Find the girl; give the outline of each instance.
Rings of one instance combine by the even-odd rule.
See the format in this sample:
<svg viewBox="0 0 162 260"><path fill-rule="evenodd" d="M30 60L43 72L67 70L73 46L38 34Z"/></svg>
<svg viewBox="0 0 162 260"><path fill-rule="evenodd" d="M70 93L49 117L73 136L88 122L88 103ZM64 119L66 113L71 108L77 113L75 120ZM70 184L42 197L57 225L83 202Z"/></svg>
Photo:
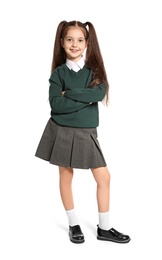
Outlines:
<svg viewBox="0 0 162 260"><path fill-rule="evenodd" d="M69 22L63 21L58 24L55 40L50 80L49 81L50 85L49 90L49 101L51 109L51 117L46 126L42 136L35 155L40 158L46 160L59 167L60 185L60 192L62 201L68 218L69 228L69 237L71 242L80 243L84 242L84 235L81 229L74 206L72 188L73 168L86 169L91 169L92 173L97 184L97 198L99 222L97 228L97 239L122 243L126 243L130 241L130 237L115 230L111 225L109 219L110 174L107 168L105 160L97 138L97 128L99 124L98 111L98 102L104 101L107 105L108 97L109 85L94 26L90 22L82 23L78 21L71 21Z"/></svg>

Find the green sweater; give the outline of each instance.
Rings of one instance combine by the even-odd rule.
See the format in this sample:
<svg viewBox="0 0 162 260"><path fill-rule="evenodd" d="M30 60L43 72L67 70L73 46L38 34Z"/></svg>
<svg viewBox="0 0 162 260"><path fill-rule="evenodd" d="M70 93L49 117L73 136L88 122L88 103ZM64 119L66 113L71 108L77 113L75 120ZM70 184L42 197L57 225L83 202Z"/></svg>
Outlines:
<svg viewBox="0 0 162 260"><path fill-rule="evenodd" d="M88 87L92 79L92 70L85 66L77 72L71 70L64 64L55 69L51 75L49 81L50 85L49 90L49 100L51 108L51 116L58 125L67 126L81 128L96 128L99 124L99 119L98 102L104 98L106 91L106 87L104 83L98 85L91 88ZM62 96L62 91L65 91L64 96Z"/></svg>

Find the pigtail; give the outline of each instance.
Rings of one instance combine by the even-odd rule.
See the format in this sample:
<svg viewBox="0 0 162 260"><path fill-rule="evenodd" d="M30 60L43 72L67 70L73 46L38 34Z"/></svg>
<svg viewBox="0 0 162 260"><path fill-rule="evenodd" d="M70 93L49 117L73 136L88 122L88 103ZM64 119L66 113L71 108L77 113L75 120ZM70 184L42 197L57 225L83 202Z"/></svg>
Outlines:
<svg viewBox="0 0 162 260"><path fill-rule="evenodd" d="M94 26L90 22L86 22L85 25L87 25L89 27L89 31L88 44L86 55L88 65L89 64L92 69L95 69L96 67L96 61L98 66L103 64L100 50L96 33ZM99 64L98 63L99 61Z"/></svg>
<svg viewBox="0 0 162 260"><path fill-rule="evenodd" d="M71 27L75 27L82 28L85 36L85 39L88 43L86 53L85 61L85 65L90 68L93 72L93 76L92 81L89 87L93 87L104 82L106 85L107 89L104 101L107 105L108 101L108 96L109 86L106 73L98 41L95 29L92 23L88 22L84 23L82 23L78 21L74 21L66 22L68 21L64 21L60 22L57 28L55 39L53 52L53 56L51 68L51 73L53 72L55 68L65 63L66 61L66 54L61 44L61 39L64 39L69 28Z"/></svg>
<svg viewBox="0 0 162 260"><path fill-rule="evenodd" d="M92 69L93 71L93 79L90 85L90 87L100 84L103 82L105 82L107 89L105 99L106 105L108 101L108 97L109 85L105 68L99 45L98 40L95 29L92 23L88 22L87 22L83 24L86 26L84 27L88 26L89 30L88 43L86 54L86 65Z"/></svg>
<svg viewBox="0 0 162 260"><path fill-rule="evenodd" d="M52 73L54 69L64 63L65 63L66 59L65 53L63 48L61 44L62 32L63 27L68 23L65 21L61 21L63 22L60 22L57 28L55 39L53 52L53 56L51 68L51 73Z"/></svg>

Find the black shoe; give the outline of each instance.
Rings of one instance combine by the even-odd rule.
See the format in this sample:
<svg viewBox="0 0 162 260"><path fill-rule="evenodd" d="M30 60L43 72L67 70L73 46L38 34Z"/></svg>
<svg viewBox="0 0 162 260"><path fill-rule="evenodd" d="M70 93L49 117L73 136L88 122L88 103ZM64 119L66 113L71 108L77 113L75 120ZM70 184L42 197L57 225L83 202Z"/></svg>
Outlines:
<svg viewBox="0 0 162 260"><path fill-rule="evenodd" d="M124 234L117 231L113 228L112 228L109 230L104 230L100 228L99 227L98 225L97 232L97 239L100 240L115 242L120 243L127 243L131 240L129 236L128 235L124 235Z"/></svg>
<svg viewBox="0 0 162 260"><path fill-rule="evenodd" d="M84 236L79 225L74 225L76 226L69 226L69 237L71 242L76 243L82 243L86 240L84 240Z"/></svg>

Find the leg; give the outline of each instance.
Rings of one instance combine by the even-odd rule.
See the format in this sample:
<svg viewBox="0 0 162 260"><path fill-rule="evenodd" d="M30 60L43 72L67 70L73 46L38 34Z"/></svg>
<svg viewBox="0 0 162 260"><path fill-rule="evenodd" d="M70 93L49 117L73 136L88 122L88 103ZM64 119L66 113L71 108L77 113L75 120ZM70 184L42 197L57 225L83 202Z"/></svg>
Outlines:
<svg viewBox="0 0 162 260"><path fill-rule="evenodd" d="M71 168L59 167L60 181L60 193L62 201L68 217L69 225L69 237L71 242L76 243L83 243L84 241L84 236L81 229L79 225L78 219L75 212L74 205L72 190L72 189L73 169Z"/></svg>
<svg viewBox="0 0 162 260"><path fill-rule="evenodd" d="M72 185L73 173L73 169L71 168L59 167L60 181L60 193L61 197L65 210L70 210L74 208L73 196L72 191Z"/></svg>
<svg viewBox="0 0 162 260"><path fill-rule="evenodd" d="M99 224L97 230L97 239L106 241L110 241L120 243L126 243L130 241L130 237L129 236L119 232L110 226L109 221L109 214L110 194L110 174L107 168L108 167L101 167L99 168L92 169L92 171L93 175L97 183L97 199L99 215Z"/></svg>
<svg viewBox="0 0 162 260"><path fill-rule="evenodd" d="M98 211L101 212L107 212L109 211L110 197L110 174L107 168L108 167L101 167L92 169L91 170L95 179L97 183L97 195Z"/></svg>
<svg viewBox="0 0 162 260"><path fill-rule="evenodd" d="M110 195L110 174L107 168L108 167L102 167L98 168L92 169L92 172L95 179L97 183L97 199L98 207L99 223L99 227L103 229L108 230L112 228L111 223L110 225L109 214Z"/></svg>

